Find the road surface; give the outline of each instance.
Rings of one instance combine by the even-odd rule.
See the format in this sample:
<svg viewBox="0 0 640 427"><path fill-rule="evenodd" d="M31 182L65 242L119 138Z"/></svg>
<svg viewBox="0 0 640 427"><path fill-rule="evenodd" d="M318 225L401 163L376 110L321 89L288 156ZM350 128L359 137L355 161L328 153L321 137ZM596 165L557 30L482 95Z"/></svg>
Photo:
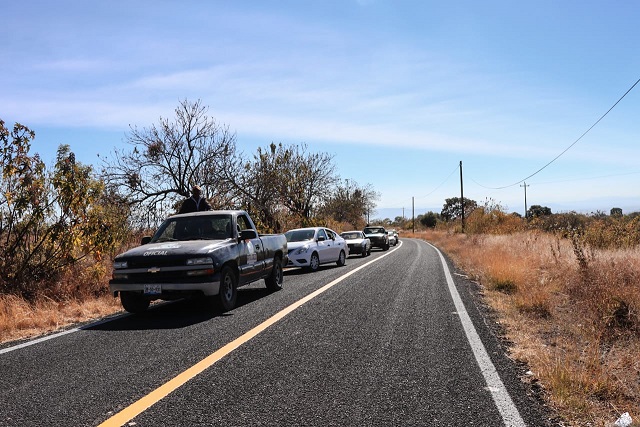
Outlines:
<svg viewBox="0 0 640 427"><path fill-rule="evenodd" d="M102 323L87 325L40 340L0 347L0 426L330 426L550 426L547 413L520 378L525 371L506 357L493 323L476 294L476 286L455 271L438 250L422 240L406 239L389 251L374 251L369 258L351 257L346 266L326 265L314 274L295 269L285 271L284 290L270 294L261 281L239 290L239 307L225 314L186 300L163 305L142 314L117 316Z"/></svg>

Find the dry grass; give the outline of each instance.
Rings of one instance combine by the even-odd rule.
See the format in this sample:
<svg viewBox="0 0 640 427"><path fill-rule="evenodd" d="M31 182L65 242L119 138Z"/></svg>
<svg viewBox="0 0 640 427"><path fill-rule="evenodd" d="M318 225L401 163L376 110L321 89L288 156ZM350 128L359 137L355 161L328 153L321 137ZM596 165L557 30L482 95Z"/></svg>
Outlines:
<svg viewBox="0 0 640 427"><path fill-rule="evenodd" d="M109 258L100 261L88 260L71 267L61 280L51 283L37 295L32 301L27 301L21 297L10 294L0 294L0 343L38 336L56 331L77 323L98 319L121 310L120 301L109 294L107 284L110 274L111 262Z"/></svg>
<svg viewBox="0 0 640 427"><path fill-rule="evenodd" d="M433 242L452 258L456 264L482 285L486 300L499 316L514 359L527 363L544 390L545 398L569 426L611 426L622 412L628 412L635 418L640 417L640 323L637 311L640 306L640 252L639 248L615 250L589 250L577 242L538 232L524 232L507 235L465 235L434 231L415 236Z"/></svg>
<svg viewBox="0 0 640 427"><path fill-rule="evenodd" d="M84 300L70 300L59 302L49 299L41 299L34 303L29 303L21 298L10 295L0 295L0 343L36 336L56 331L72 324L97 319L121 310L119 300L108 295Z"/></svg>

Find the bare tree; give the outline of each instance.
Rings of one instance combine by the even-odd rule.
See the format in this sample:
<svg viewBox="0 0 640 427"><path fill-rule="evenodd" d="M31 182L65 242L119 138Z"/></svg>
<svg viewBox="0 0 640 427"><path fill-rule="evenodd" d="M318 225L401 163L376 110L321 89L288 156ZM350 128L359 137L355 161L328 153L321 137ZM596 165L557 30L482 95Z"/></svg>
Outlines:
<svg viewBox="0 0 640 427"><path fill-rule="evenodd" d="M258 148L252 159L248 159L241 153L229 152L224 161L217 170L220 181L230 188L233 195L231 205L243 208L250 212L258 227L266 231L280 231L281 225L277 214L281 208L277 177L281 174L278 164L273 155Z"/></svg>
<svg viewBox="0 0 640 427"><path fill-rule="evenodd" d="M285 147L279 144L277 150L273 149L282 169L283 175L279 182L282 202L290 211L294 215L300 217L304 222L308 222L314 214L315 209L324 203L333 187L339 180L333 161L333 156L327 153L315 153L307 152L307 144Z"/></svg>
<svg viewBox="0 0 640 427"><path fill-rule="evenodd" d="M367 213L375 209L375 201L379 198L379 194L375 192L370 184L361 186L352 180L346 179L338 184L329 192L330 196L323 205L322 210L323 215L331 218L335 221L349 223L354 229L359 229L365 226Z"/></svg>
<svg viewBox="0 0 640 427"><path fill-rule="evenodd" d="M127 200L138 215L153 223L176 211L179 201L188 196L193 185L200 185L206 198L210 200L214 208L228 205L233 197L229 185L219 179L218 166L224 164L226 156L235 151L235 134L230 133L228 127L219 125L208 114L208 108L202 105L200 100L193 102L183 100L175 110L175 118L171 120L161 117L158 125L140 129L133 126L127 137L127 143L134 147L130 150L115 150L113 159L103 159L103 178L110 187L116 189Z"/></svg>
<svg viewBox="0 0 640 427"><path fill-rule="evenodd" d="M272 231L281 231L284 217L290 222L302 224L310 223L313 218L315 207L320 205L328 195L334 183L338 180L332 160L333 157L326 153L309 153L305 144L287 146L271 143L267 149L259 148L250 160L243 155L234 153L225 158L226 163L217 170L224 175L223 180L232 187L236 197L236 204L250 211L261 226Z"/></svg>

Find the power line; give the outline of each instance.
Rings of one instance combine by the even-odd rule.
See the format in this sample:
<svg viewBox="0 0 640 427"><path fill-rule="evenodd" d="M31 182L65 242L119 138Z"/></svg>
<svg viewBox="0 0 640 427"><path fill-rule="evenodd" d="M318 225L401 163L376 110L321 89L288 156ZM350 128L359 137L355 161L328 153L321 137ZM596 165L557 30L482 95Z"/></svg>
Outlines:
<svg viewBox="0 0 640 427"><path fill-rule="evenodd" d="M451 177L459 168L459 165L456 165L456 166L453 170L447 177L444 181L433 190L427 194L421 197L421 198L425 198L432 194L445 184Z"/></svg>
<svg viewBox="0 0 640 427"><path fill-rule="evenodd" d="M619 173L613 174L593 176L571 178L561 179L550 181L541 181L533 182L534 185L542 185L562 183L569 182L590 180L607 178L640 174L640 171L635 171L633 172ZM477 185L484 188L489 189L497 189L490 187L486 187L471 178L468 178L472 181ZM505 186L500 188L506 188Z"/></svg>
<svg viewBox="0 0 640 427"><path fill-rule="evenodd" d="M598 179L631 175L640 174L640 172L628 172L626 173L611 174L605 175L596 176L577 178L568 178L563 180L549 181L537 182L536 185L551 184L567 182L580 181Z"/></svg>
<svg viewBox="0 0 640 427"><path fill-rule="evenodd" d="M519 184L523 182L536 175L554 162L564 154L576 144L602 120L611 112L624 97L640 82L639 78L599 119L590 127L577 139L565 149L558 155L546 164L536 171L530 175L512 184L506 186L498 187L486 187L478 183L472 179L473 182L484 188L497 190L502 189L508 188Z"/></svg>
<svg viewBox="0 0 640 427"><path fill-rule="evenodd" d="M422 199L427 197L432 194L445 184L451 177L454 173L458 171L460 167L461 166L457 165L455 167L445 180L430 192L423 196L419 197L420 198Z"/></svg>

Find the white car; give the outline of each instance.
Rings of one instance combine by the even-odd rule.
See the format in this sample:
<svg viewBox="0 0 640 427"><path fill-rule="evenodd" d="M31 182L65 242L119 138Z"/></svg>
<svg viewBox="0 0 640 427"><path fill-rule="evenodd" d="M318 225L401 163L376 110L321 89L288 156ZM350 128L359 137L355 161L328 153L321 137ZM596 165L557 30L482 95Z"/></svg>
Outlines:
<svg viewBox="0 0 640 427"><path fill-rule="evenodd" d="M389 230L387 231L388 235L389 245L392 246L396 246L398 243L398 239L397 235L394 230Z"/></svg>
<svg viewBox="0 0 640 427"><path fill-rule="evenodd" d="M317 271L320 265L334 262L339 266L343 266L349 253L349 250L345 240L337 233L330 229L323 227L310 227L290 230L285 233L289 256L288 266L305 268L311 271Z"/></svg>

